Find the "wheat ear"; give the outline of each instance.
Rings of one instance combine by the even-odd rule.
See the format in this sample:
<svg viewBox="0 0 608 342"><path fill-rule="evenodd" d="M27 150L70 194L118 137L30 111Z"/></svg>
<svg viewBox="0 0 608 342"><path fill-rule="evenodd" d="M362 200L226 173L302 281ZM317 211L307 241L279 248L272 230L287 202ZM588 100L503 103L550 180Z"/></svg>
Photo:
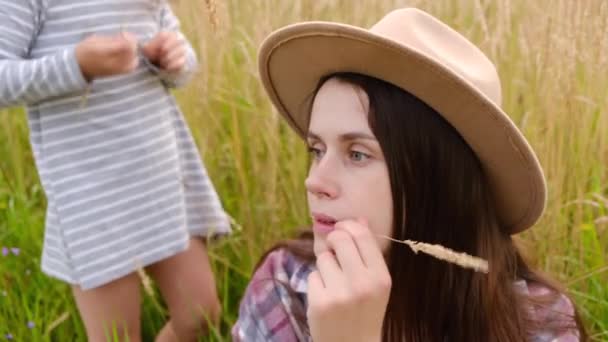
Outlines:
<svg viewBox="0 0 608 342"><path fill-rule="evenodd" d="M454 251L441 245L420 242L409 240L398 240L382 235L377 235L380 237L409 246L414 253L422 252L441 260L458 265L464 268L474 269L476 272L489 273L489 266L487 261L481 258L469 255L469 254Z"/></svg>

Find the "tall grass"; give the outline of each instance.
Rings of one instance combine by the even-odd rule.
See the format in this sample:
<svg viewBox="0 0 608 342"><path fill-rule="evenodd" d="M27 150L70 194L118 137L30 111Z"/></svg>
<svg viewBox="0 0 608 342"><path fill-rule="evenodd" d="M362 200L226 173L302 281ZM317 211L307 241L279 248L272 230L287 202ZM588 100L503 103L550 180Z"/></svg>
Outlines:
<svg viewBox="0 0 608 342"><path fill-rule="evenodd" d="M222 326L209 340L228 340L230 326L237 316L238 303L253 266L264 249L308 221L303 185L306 169L306 153L300 141L277 116L263 93L257 77L256 50L262 39L275 28L300 20L335 20L368 27L389 10L404 6L415 6L429 11L462 32L482 48L496 64L502 79L504 107L529 139L539 156L548 180L549 196L546 213L537 226L518 239L530 252L538 266L567 285L580 308L593 338L598 341L608 341L608 156L608 2L601 0L445 0L409 1L387 0L368 1L330 0L313 1L245 0L214 1L174 0L173 4L202 61L200 73L188 87L176 94L202 153L205 162L227 210L235 219L235 235L212 246L211 253L224 311ZM45 200L37 178L29 145L27 127L22 110L0 111L0 246L20 247L19 255L0 256L0 334L12 333L16 340L49 341L84 340L84 331L67 286L41 274L38 267L42 236ZM144 338L148 341L161 328L167 313L157 295L146 295L143 319Z"/></svg>

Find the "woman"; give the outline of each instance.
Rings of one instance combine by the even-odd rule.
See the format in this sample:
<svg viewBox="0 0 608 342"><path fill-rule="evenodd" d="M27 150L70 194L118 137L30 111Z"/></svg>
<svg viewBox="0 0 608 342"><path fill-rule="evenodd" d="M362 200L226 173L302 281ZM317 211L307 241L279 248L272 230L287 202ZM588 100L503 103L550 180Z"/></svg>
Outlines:
<svg viewBox="0 0 608 342"><path fill-rule="evenodd" d="M306 183L309 207L313 221L312 230L267 252L255 273L242 300L239 318L232 331L235 341L289 341L294 340L341 341L585 341L585 334L572 303L558 287L528 266L514 245L511 236L533 226L544 210L546 191L544 177L536 156L525 139L501 108L500 82L494 66L483 53L461 35L423 11L409 8L390 13L369 30L335 23L314 22L295 24L271 34L260 48L260 66L263 83L278 111L308 143L313 158ZM483 258L489 262L489 274L481 273L413 252L406 246L392 243L386 237L436 244Z"/></svg>

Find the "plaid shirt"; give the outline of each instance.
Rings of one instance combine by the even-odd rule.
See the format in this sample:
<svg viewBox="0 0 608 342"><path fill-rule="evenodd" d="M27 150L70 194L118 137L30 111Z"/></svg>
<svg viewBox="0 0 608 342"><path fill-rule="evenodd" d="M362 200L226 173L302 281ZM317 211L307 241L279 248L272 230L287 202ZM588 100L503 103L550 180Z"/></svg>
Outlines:
<svg viewBox="0 0 608 342"><path fill-rule="evenodd" d="M232 329L232 335L233 341L274 341L278 342L303 341L311 340L302 327L297 323L297 313L305 314L307 302L306 298L307 284L307 278L310 272L314 270L314 265L304 263L285 250L278 250L270 253L252 277L240 306L239 317ZM532 337L530 342L579 342L578 331L560 327L568 327L572 325L573 305L565 295L561 295L550 307L539 309L531 309L534 318L542 322L551 322L552 328L545 331L538 331ZM550 290L542 286L528 284L522 280L515 283L517 289L530 296L542 296L550 294Z"/></svg>

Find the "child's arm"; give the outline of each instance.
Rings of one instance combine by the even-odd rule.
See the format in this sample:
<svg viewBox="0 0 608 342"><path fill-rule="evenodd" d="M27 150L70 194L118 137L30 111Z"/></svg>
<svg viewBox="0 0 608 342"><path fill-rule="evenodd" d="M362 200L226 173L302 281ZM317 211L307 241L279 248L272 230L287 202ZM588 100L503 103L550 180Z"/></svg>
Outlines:
<svg viewBox="0 0 608 342"><path fill-rule="evenodd" d="M160 10L160 20L161 30L165 31L174 32L177 36L179 40L183 42L185 49L185 59L183 67L177 72L159 74L168 87L179 87L185 85L192 77L198 66L196 53L188 40L180 30L180 23L178 18L176 17L167 1L162 1L162 6Z"/></svg>
<svg viewBox="0 0 608 342"><path fill-rule="evenodd" d="M76 57L75 48L67 48L50 55L35 59L29 59L29 50L37 34L38 23L41 6L39 0L22 0L18 1L0 0L0 108L25 104L35 103L48 98L85 90L87 83L82 74Z"/></svg>

